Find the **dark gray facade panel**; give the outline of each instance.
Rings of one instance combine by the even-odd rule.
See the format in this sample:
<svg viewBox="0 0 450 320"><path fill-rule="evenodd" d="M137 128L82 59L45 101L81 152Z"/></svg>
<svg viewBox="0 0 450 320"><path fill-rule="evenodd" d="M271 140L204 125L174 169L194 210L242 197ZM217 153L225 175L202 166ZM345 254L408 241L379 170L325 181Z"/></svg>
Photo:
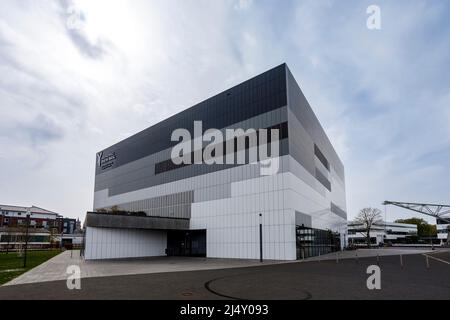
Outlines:
<svg viewBox="0 0 450 320"><path fill-rule="evenodd" d="M312 217L309 215L302 213L298 211L295 211L295 222L296 226L301 226L311 228L312 226Z"/></svg>
<svg viewBox="0 0 450 320"><path fill-rule="evenodd" d="M315 171L315 176L319 182L331 192L332 191L331 187L331 183L326 176L324 176L320 170L316 168Z"/></svg>
<svg viewBox="0 0 450 320"><path fill-rule="evenodd" d="M86 226L89 227L108 228L127 229L161 230L188 230L190 221L187 219L178 219L154 217L141 217L120 215L92 213L87 213L86 218Z"/></svg>
<svg viewBox="0 0 450 320"><path fill-rule="evenodd" d="M227 183L225 184L220 184L215 186L202 188L203 189L196 189L195 192L194 202L199 203L197 202L202 202L215 200L229 198L231 197L231 183ZM244 178L249 179L251 178L251 173L250 173ZM247 169L246 172L244 173L247 173Z"/></svg>
<svg viewBox="0 0 450 320"><path fill-rule="evenodd" d="M320 160L316 159L315 163L316 167L315 169L320 171L324 177L326 177L330 182L331 180L332 174L325 168ZM339 181L339 178L336 174L335 177L335 181Z"/></svg>
<svg viewBox="0 0 450 320"><path fill-rule="evenodd" d="M346 211L343 210L338 206L332 202L331 203L331 211L341 217L345 219L347 219L347 215Z"/></svg>
<svg viewBox="0 0 450 320"><path fill-rule="evenodd" d="M303 127L301 123L292 115L292 111L288 113L292 116L289 120L289 154L298 162L313 176L315 176L315 160L313 151L314 149L314 142L310 136Z"/></svg>
<svg viewBox="0 0 450 320"><path fill-rule="evenodd" d="M191 205L194 200L194 191L185 191L187 192L176 193L132 202L120 204L117 205L120 210L131 212L145 212L149 216L176 218L182 218L189 219L191 216ZM101 208L105 210L109 208Z"/></svg>
<svg viewBox="0 0 450 320"><path fill-rule="evenodd" d="M311 137L314 142L320 149L320 150L334 168L338 176L345 182L345 176L344 167L321 125L289 69L286 66L287 74L287 85L289 108ZM314 147L310 152L314 155Z"/></svg>
<svg viewBox="0 0 450 320"><path fill-rule="evenodd" d="M141 175L147 175L154 176L154 164L164 160L170 158L171 149L167 149L148 156L111 170L106 171L101 174L96 175L95 180L95 192L104 188L97 189L98 186L107 185L121 177L130 177L134 174Z"/></svg>
<svg viewBox="0 0 450 320"><path fill-rule="evenodd" d="M324 156L319 147L315 144L314 145L314 152L319 161L320 161L325 168L329 171L330 169L329 163L327 158Z"/></svg>
<svg viewBox="0 0 450 320"><path fill-rule="evenodd" d="M185 175L180 175L176 172L182 168L175 170L172 174L166 173L162 178L159 174L155 176L155 164L165 160L170 159L171 149L167 149L159 152L111 170L96 175L95 182L95 191L97 191L122 185L129 184L125 192L137 190L141 187L147 187L165 183L163 178L169 178L168 182L183 178L190 177ZM287 107L284 107L232 125L229 128L241 128L245 130L252 128L266 128L287 121ZM204 169L200 170L194 168L186 172L191 172L193 176L205 173ZM287 153L288 144L284 143L282 147L282 152ZM224 166L224 168L216 168L208 172L230 168L233 166ZM115 191L110 194L119 194ZM132 186L134 182L135 187Z"/></svg>
<svg viewBox="0 0 450 320"><path fill-rule="evenodd" d="M105 170L96 165L96 174L110 170L144 157L172 147L177 144L168 139L174 130L180 128L188 129L193 134L194 121L203 121L204 130L211 128L222 129L233 124L282 107L287 106L286 79L286 68L283 64L221 93L169 118L118 143L102 151L102 156L107 157L114 154L115 159L109 163Z"/></svg>
<svg viewBox="0 0 450 320"><path fill-rule="evenodd" d="M111 196L134 191L180 180L189 178L214 172L241 166L236 164L234 165L207 165L203 164L201 165L192 165L183 167L156 175L150 176L144 176L132 181L127 181L122 183L122 179L127 180L127 177L111 181L106 185L102 186L97 184L95 188L99 188L98 190L109 188L109 196ZM288 139L280 140L280 156L289 154L289 144Z"/></svg>

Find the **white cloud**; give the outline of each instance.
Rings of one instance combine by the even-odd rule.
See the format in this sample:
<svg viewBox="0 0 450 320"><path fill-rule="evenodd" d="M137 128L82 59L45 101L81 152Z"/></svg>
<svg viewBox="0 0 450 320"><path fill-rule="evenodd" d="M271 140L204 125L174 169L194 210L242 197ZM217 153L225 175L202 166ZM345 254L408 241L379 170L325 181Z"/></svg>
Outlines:
<svg viewBox="0 0 450 320"><path fill-rule="evenodd" d="M253 2L253 0L237 0L235 7L236 10L244 10L249 9Z"/></svg>

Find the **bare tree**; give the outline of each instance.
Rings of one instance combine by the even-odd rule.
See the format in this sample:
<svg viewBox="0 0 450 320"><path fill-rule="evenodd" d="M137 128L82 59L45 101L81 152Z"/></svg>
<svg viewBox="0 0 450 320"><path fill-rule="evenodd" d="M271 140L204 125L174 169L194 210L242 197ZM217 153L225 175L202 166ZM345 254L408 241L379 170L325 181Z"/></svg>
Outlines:
<svg viewBox="0 0 450 320"><path fill-rule="evenodd" d="M25 249L26 237L26 226L22 223L23 224L18 224L16 228L15 227L16 235L16 239L15 240L17 244L17 253L19 257L22 257Z"/></svg>
<svg viewBox="0 0 450 320"><path fill-rule="evenodd" d="M56 227L50 226L48 230L49 234L49 238L50 248L53 249L55 241L56 241L58 234L58 229ZM62 242L62 239L61 240Z"/></svg>
<svg viewBox="0 0 450 320"><path fill-rule="evenodd" d="M363 228L362 227L362 231L365 235L367 244L370 249L371 244L370 241L370 232L375 224L382 222L382 218L380 210L376 208L372 208L368 207L370 208L363 208L358 214L354 221L355 224L361 224Z"/></svg>
<svg viewBox="0 0 450 320"><path fill-rule="evenodd" d="M5 232L6 246L6 254L8 254L9 253L10 245L11 242L14 242L13 240L14 235L15 237L14 228L10 227L6 227L1 230Z"/></svg>

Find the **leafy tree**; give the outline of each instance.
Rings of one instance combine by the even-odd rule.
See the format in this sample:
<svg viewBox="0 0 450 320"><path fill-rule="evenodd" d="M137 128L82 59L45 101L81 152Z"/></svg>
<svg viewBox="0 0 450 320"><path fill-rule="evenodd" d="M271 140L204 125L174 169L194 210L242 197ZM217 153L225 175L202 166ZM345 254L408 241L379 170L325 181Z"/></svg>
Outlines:
<svg viewBox="0 0 450 320"><path fill-rule="evenodd" d="M417 225L418 232L418 236L421 237L425 237L436 236L437 234L437 229L435 225L431 225L423 219L422 218L412 217L414 218L404 219L399 219L394 222L398 223L402 223L411 224Z"/></svg>

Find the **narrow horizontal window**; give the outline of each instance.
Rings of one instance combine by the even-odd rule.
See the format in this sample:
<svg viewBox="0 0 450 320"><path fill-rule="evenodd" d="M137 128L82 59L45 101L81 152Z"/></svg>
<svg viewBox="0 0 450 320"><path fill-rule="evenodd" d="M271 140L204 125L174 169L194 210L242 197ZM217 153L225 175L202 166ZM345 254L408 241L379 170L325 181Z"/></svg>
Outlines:
<svg viewBox="0 0 450 320"><path fill-rule="evenodd" d="M172 158L155 164L155 175L181 168L183 167L192 165L194 162L194 155L195 154L191 153L191 164L180 164L178 165L173 163ZM271 136L270 131L274 129L279 130L279 137L280 141L284 139L288 138L288 122L284 122L267 128L268 132L267 143L271 144ZM249 148L249 140L247 137L245 140L245 149L248 150ZM234 153L236 153L238 145L237 142L237 138L235 138L234 145ZM226 154L226 140L223 143L223 149L225 152L224 157ZM259 146L259 135L257 135L258 144ZM259 130L256 131L259 132Z"/></svg>
<svg viewBox="0 0 450 320"><path fill-rule="evenodd" d="M325 167L329 172L330 168L329 163L327 159L323 154L316 144L314 144L314 152L316 156L319 160Z"/></svg>
<svg viewBox="0 0 450 320"><path fill-rule="evenodd" d="M331 184L329 180L316 168L315 172L315 176L318 181L331 192Z"/></svg>

